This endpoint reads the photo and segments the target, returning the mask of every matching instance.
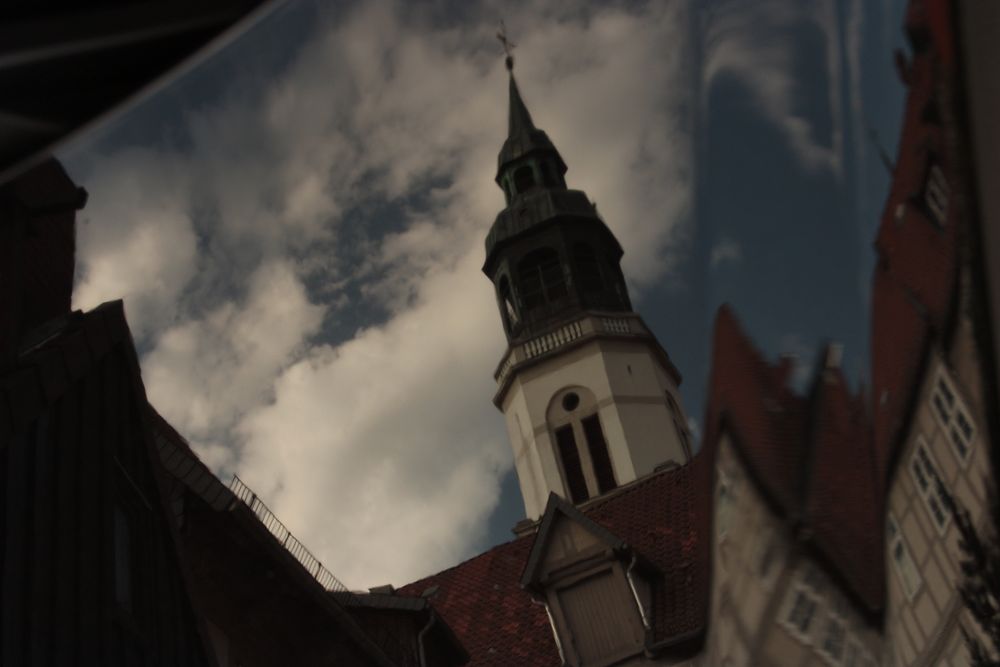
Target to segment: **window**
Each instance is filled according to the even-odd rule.
[[[947,528],[951,517],[939,486],[940,476],[922,437],[918,437],[915,450],[910,461],[910,470],[919,492],[938,530],[939,534],[943,534]]]
[[[510,284],[507,276],[503,276],[500,280],[498,288],[500,298],[503,310],[503,314],[508,331],[516,328],[519,323],[519,317],[513,301]]]
[[[582,424],[600,495],[617,487],[608,451],[608,447],[605,440],[598,415],[594,414],[582,420]]]
[[[566,484],[573,503],[578,504],[589,499],[588,493],[579,455],[576,446],[572,425],[566,425],[556,430],[555,434],[559,456],[562,464]]]
[[[889,515],[887,519],[888,541],[891,558],[898,577],[908,599],[912,600],[922,585],[922,578],[909,552],[904,538],[893,516]]]
[[[789,609],[786,619],[786,623],[800,635],[807,638],[817,607],[817,600],[815,596],[809,592],[803,587],[799,587],[795,592],[792,604]]]
[[[599,261],[592,247],[585,243],[576,243],[573,248],[574,261],[580,290],[584,292],[597,292],[603,290],[603,281]]]
[[[976,432],[973,422],[963,402],[957,394],[943,372],[938,375],[931,394],[932,411],[946,435],[957,458],[964,465],[968,462]]]
[[[535,181],[533,171],[531,165],[522,165],[515,170],[513,175],[515,192],[520,193],[524,192],[535,185]]]
[[[835,662],[839,662],[844,655],[846,635],[846,630],[844,622],[840,617],[834,614],[830,614],[827,619],[820,649]]]
[[[547,160],[540,163],[540,167],[542,175],[543,184],[547,187],[552,187],[557,186],[558,182],[556,175],[554,166],[552,162]]]
[[[949,187],[944,174],[939,165],[933,163],[929,169],[924,188],[924,202],[937,224],[943,227],[947,218]]]
[[[561,262],[555,250],[551,248],[541,248],[526,255],[518,264],[518,275],[521,298],[524,308],[529,309],[534,308],[548,302],[553,302],[567,295]]]

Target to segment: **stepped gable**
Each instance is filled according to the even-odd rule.
[[[852,395],[839,368],[828,368],[819,373],[814,384],[810,425],[812,439],[806,472],[805,525],[811,540],[840,573],[851,592],[862,602],[867,612],[873,614],[882,608],[884,564],[881,524],[882,504],[865,396]]]
[[[654,584],[652,649],[669,649],[678,645],[698,649],[706,626],[708,612],[710,563],[708,548],[711,461],[701,454],[684,466],[658,472],[577,509],[637,551],[663,575]],[[554,666],[562,665],[545,609],[518,585],[537,533],[505,543],[452,568],[400,588],[400,595],[425,595],[452,628],[470,654],[470,665],[499,665]]]
[[[791,363],[787,360],[776,366],[769,365],[741,328],[731,308],[724,304],[717,313],[713,345],[713,359],[707,412],[705,447],[713,450],[723,424],[735,437],[738,451],[745,457],[745,465],[778,515],[793,518],[799,513],[805,449],[802,445],[807,404],[788,387]]]
[[[884,575],[881,554],[881,496],[871,441],[871,427],[863,396],[851,395],[840,369],[831,366],[818,371],[807,399],[794,394],[787,384],[791,366],[787,359],[771,366],[753,345],[728,306],[722,306],[716,318],[713,361],[704,449],[714,451],[724,430],[731,434],[734,447],[761,493],[803,543],[816,549],[834,575],[872,619],[882,606]]]

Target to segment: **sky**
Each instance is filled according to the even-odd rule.
[[[844,369],[857,385],[866,380],[871,246],[889,180],[878,147],[894,157],[904,92],[892,65],[892,50],[903,47],[900,0],[741,0],[586,3],[581,0],[420,4],[380,0],[369,2],[287,2],[173,82],[67,146],[59,154],[72,177],[91,194],[79,218],[75,309],[123,298],[149,399],[225,482],[237,473],[338,578],[354,589],[413,581],[512,537],[510,529],[524,514],[502,416],[492,404],[494,368],[506,348],[491,284],[482,273],[485,234],[505,202],[493,179],[507,124],[507,74],[495,32],[502,17],[515,44],[515,76],[537,126],[546,130],[568,165],[567,183],[588,193],[624,248],[623,267],[635,305],[685,377],[680,389],[694,434],[702,427],[712,321],[720,303],[729,302],[766,355],[795,354],[798,387],[807,383],[815,352],[824,340],[844,345]]]

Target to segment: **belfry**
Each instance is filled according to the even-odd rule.
[[[493,283],[508,346],[494,375],[499,387],[493,401],[505,415],[528,519],[537,519],[544,510],[550,491],[578,505],[670,464],[684,465],[691,457],[686,421],[677,392],[681,377],[665,351],[632,307],[620,262],[624,250],[584,192],[566,188],[567,165],[545,132],[535,126],[513,76],[513,60],[508,54],[509,88],[509,133],[499,153],[496,181],[505,194],[506,207],[499,213],[487,236],[484,271]]]

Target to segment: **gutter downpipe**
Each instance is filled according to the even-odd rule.
[[[566,661],[564,652],[561,641],[548,605],[543,601],[536,600],[534,596],[529,594],[529,598],[533,604],[540,605],[545,609],[560,657],[560,660],[564,665]]]
[[[418,648],[418,654],[420,667],[427,667],[424,645],[424,638],[427,632],[430,630],[437,620],[435,611],[431,607],[429,610],[429,620],[425,626],[420,631],[417,638]]]
[[[641,619],[645,628],[649,630],[651,626],[644,607],[639,598],[632,575],[632,571],[637,563],[637,556],[633,551],[631,561],[626,570],[626,577],[640,613]]]

